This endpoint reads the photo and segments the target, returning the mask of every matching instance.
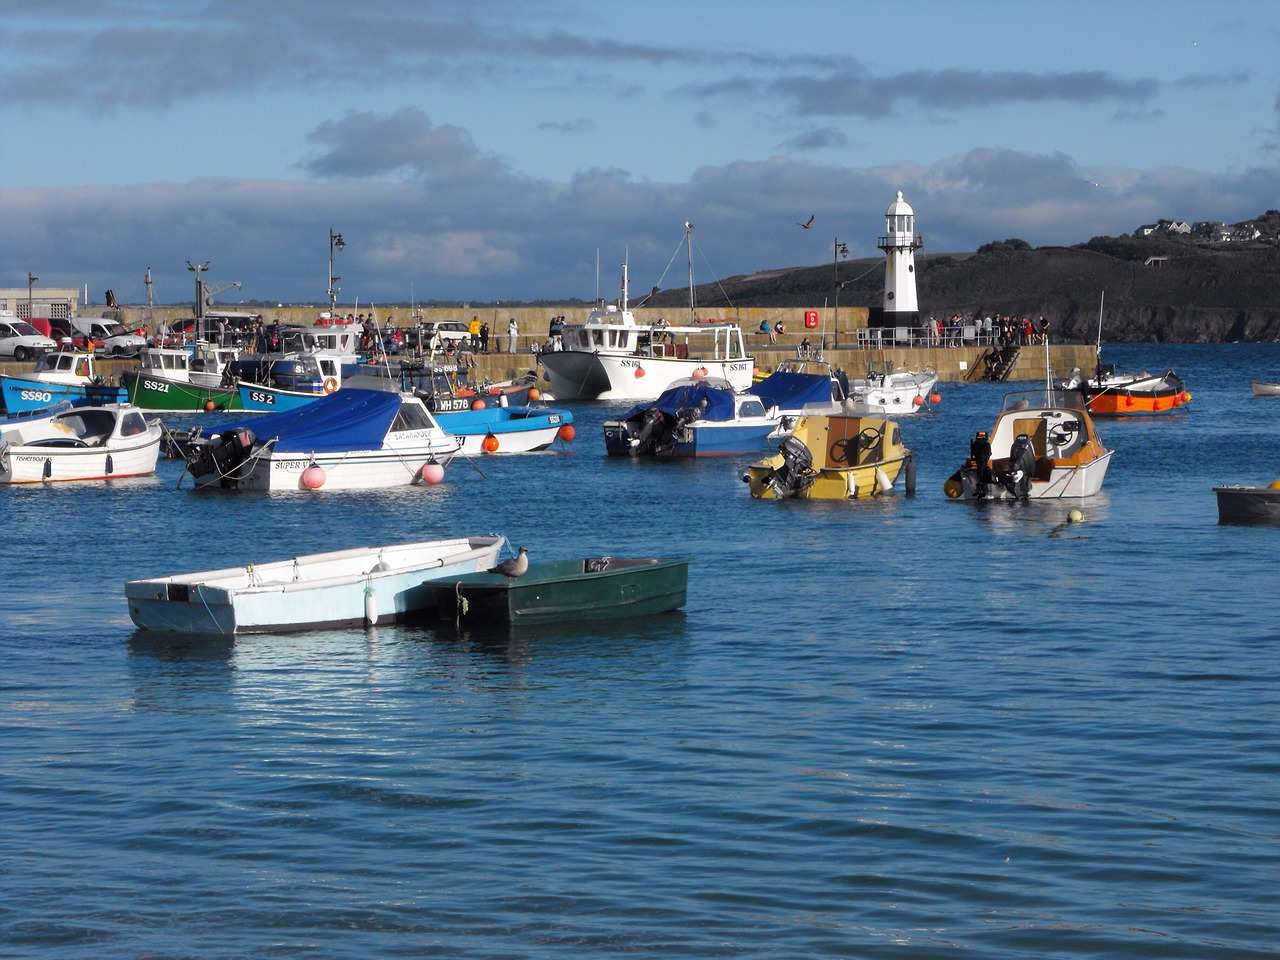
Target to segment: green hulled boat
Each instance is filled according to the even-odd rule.
[[[169,412],[232,411],[243,409],[238,389],[234,385],[223,386],[223,371],[238,352],[231,348],[218,348],[200,344],[194,354],[184,349],[149,348],[140,355],[140,370],[123,372],[122,377],[130,402],[143,409]]]
[[[532,563],[523,575],[511,578],[499,573],[478,573],[431,582],[438,617],[462,623],[540,623],[556,621],[602,619],[648,615],[676,610],[686,603],[689,558],[627,558],[597,557]]]

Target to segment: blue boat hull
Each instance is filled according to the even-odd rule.
[[[11,413],[24,413],[36,411],[67,400],[76,406],[97,406],[109,403],[123,403],[128,401],[127,392],[122,388],[114,385],[104,384],[75,385],[44,382],[20,377],[6,376],[1,386],[6,410]]]

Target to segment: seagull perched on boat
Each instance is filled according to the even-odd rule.
[[[511,578],[518,578],[528,571],[529,565],[526,546],[519,546],[517,556],[488,569],[487,572],[501,574]]]
[[[812,213],[807,222],[801,223],[797,222],[796,226],[797,225],[801,226],[804,229],[809,229],[814,221],[815,215]]]

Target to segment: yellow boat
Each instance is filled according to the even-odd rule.
[[[792,433],[781,443],[778,453],[750,466],[742,479],[749,484],[752,497],[767,499],[865,499],[890,492],[901,476],[904,492],[909,495],[915,492],[915,466],[911,451],[903,445],[899,425],[893,421],[849,415],[810,415],[800,417]]]

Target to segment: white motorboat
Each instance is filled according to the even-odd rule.
[[[559,400],[656,400],[674,381],[699,375],[724,379],[739,391],[750,388],[755,359],[747,353],[738,323],[697,323],[692,304],[688,325],[639,325],[628,307],[627,268],[624,262],[621,304],[596,307],[583,324],[567,324],[537,359],[550,379],[551,392]],[[686,223],[686,240],[691,246],[690,225]]]
[[[969,459],[943,484],[944,494],[954,499],[1039,499],[1087,497],[1099,493],[1113,452],[1102,445],[1079,392],[1046,390],[1007,394],[990,435],[981,430],[971,442]]]
[[[158,420],[147,420],[141,411],[127,404],[108,404],[94,407],[72,407],[44,418],[32,417],[10,422],[0,432],[0,483],[14,484],[117,479],[154,474],[163,430]]]
[[[461,447],[457,439],[441,428],[419,398],[401,393],[346,388],[291,411],[269,415],[222,428],[216,437],[190,439],[186,465],[198,487],[228,488],[245,490],[370,489],[440,480],[439,474]]]
[[[1251,388],[1252,396],[1257,397],[1276,397],[1280,396],[1280,382],[1261,381],[1257,380],[1251,380]]]
[[[932,368],[910,371],[894,371],[892,361],[871,361],[866,378],[849,381],[848,392],[853,412],[858,416],[899,417],[912,414],[933,402],[938,375]]]
[[[385,623],[434,610],[431,579],[480,572],[494,566],[506,539],[490,535],[334,551],[245,566],[126,582],[125,594],[132,620],[140,629],[188,634],[235,634],[294,631],[326,626]]]

